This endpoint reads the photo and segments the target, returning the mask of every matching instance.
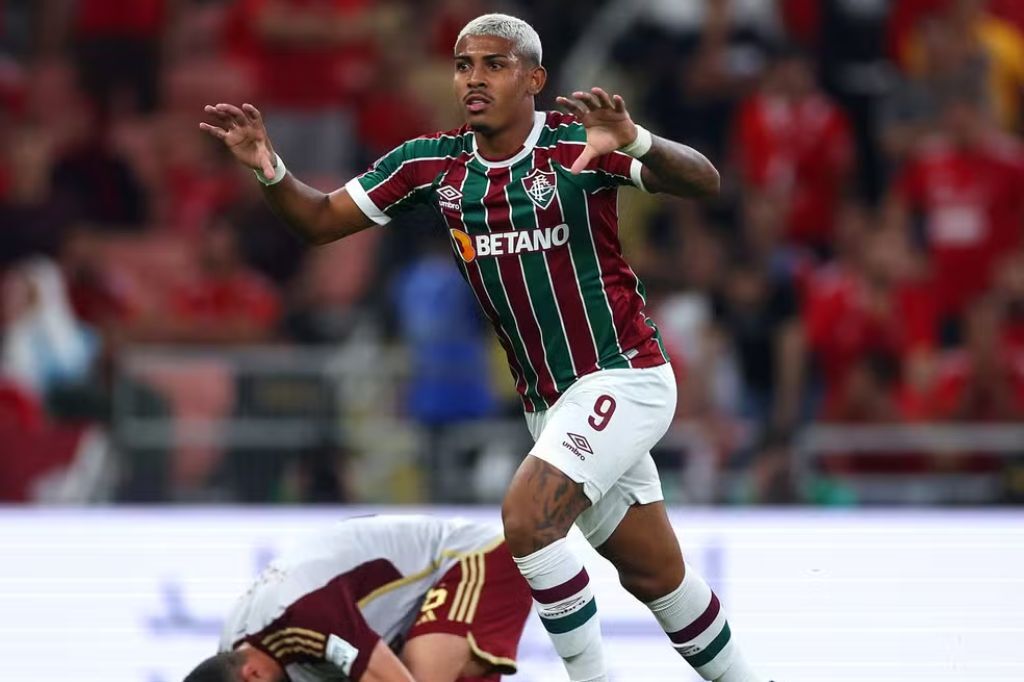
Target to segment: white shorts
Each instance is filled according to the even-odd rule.
[[[663,500],[660,478],[649,451],[665,433],[675,413],[676,401],[676,383],[671,367],[668,363],[654,368],[602,370],[582,377],[566,391],[552,407],[545,411],[526,414],[527,426],[536,443],[529,454],[546,461],[583,486],[584,492],[593,504],[577,518],[576,524],[592,546],[596,547],[605,542],[633,504],[645,504]]]

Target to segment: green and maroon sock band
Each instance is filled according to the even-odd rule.
[[[578,557],[567,547],[567,541],[563,538],[525,557],[514,557],[517,566],[530,586],[536,609],[556,651],[562,659],[570,680],[605,681],[606,677],[597,608],[590,585],[589,576]]]
[[[589,588],[589,575],[584,567],[571,579],[559,585],[544,589],[533,589],[532,593],[538,607],[538,611],[543,625],[551,634],[562,634],[577,629],[591,619],[597,612],[596,602]]]
[[[717,596],[712,591],[711,596],[711,601],[698,618],[685,627],[674,632],[669,632],[668,635],[674,646],[682,646],[692,641],[711,626],[721,611],[721,605]]]
[[[569,598],[586,588],[589,584],[589,576],[585,568],[581,568],[581,570],[572,578],[558,585],[544,589],[530,589],[535,600],[542,604],[553,604]]]
[[[711,662],[721,653],[731,640],[731,632],[727,620],[721,617],[721,605],[717,596],[712,591],[710,602],[698,618],[682,629],[667,633],[674,647],[693,668],[699,669]],[[715,631],[718,631],[708,643],[707,638]],[[699,641],[707,642],[702,645],[698,644]]]

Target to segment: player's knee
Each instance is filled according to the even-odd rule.
[[[683,574],[682,567],[670,570],[668,567],[655,573],[620,573],[620,581],[623,587],[636,598],[644,603],[653,601],[668,594],[678,588],[682,582]]]

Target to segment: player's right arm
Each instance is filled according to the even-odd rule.
[[[283,179],[272,185],[263,185],[264,197],[277,215],[294,231],[311,244],[326,244],[362,230],[375,224],[356,204],[343,187],[328,194],[321,192],[299,181],[290,172]],[[237,160],[269,180],[275,177],[275,166],[277,159],[260,113],[253,105],[244,103],[241,108],[221,102],[214,106],[207,105],[203,111],[213,119],[214,123],[201,122],[200,128],[223,142]]]

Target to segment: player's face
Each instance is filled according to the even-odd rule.
[[[487,134],[504,129],[519,116],[533,116],[533,98],[543,86],[547,74],[543,68],[532,64],[513,52],[511,41],[495,36],[467,36],[456,45],[454,79],[455,93],[466,121],[473,130]]]

